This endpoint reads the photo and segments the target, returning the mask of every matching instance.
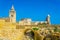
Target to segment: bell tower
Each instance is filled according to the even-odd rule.
[[[49,23],[50,25],[50,17],[49,13],[46,19],[48,25]]]
[[[12,6],[12,7],[9,12],[9,14],[10,22],[15,23],[16,21],[16,12],[13,5]]]

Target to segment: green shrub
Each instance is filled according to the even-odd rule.
[[[31,28],[34,30],[39,30],[39,28]]]

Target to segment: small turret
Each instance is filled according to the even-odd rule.
[[[11,10],[11,11],[15,11],[14,8],[13,4]]]

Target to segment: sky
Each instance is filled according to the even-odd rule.
[[[48,14],[50,15],[50,20],[51,24],[60,24],[60,0],[0,0],[0,18],[5,17],[9,17],[9,11],[11,8],[13,4],[16,11],[16,17],[17,21],[19,21],[23,18],[31,18],[33,22],[34,21],[45,21]]]

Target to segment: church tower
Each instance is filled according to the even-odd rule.
[[[10,22],[15,23],[16,21],[16,11],[14,10],[14,6],[12,4],[12,7],[9,12],[9,14]]]
[[[46,19],[48,25],[49,23],[50,25],[50,17],[49,13]]]

